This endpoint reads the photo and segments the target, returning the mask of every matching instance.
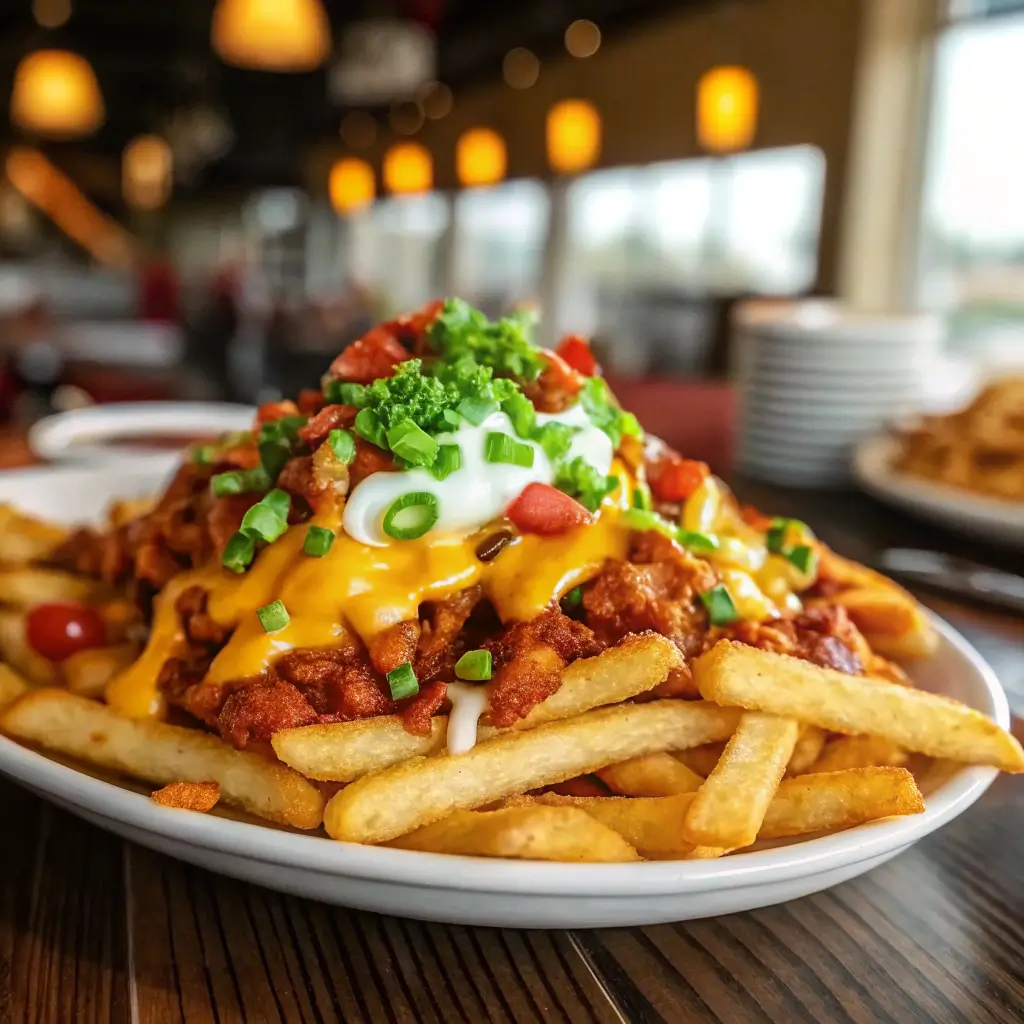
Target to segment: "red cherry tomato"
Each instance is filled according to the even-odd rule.
[[[686,459],[673,452],[666,454],[647,466],[647,479],[654,497],[659,501],[672,502],[685,501],[711,472],[707,464],[696,460]]]
[[[26,627],[27,638],[30,645],[37,653],[54,662],[61,662],[79,651],[103,646],[106,642],[106,629],[103,619],[96,610],[76,603],[47,603],[35,607],[28,613]]]
[[[546,536],[562,534],[578,526],[592,522],[592,517],[586,508],[564,493],[551,486],[540,483],[530,483],[509,506],[507,512],[508,517],[521,532]]]
[[[588,377],[600,373],[600,367],[595,358],[588,342],[580,336],[571,334],[566,336],[557,347],[556,352],[568,365],[578,372]]]
[[[349,345],[331,364],[329,371],[331,377],[351,382],[370,383],[377,379],[394,376],[397,365],[411,358],[411,354],[397,339],[388,325],[380,325],[373,328],[360,339]]]

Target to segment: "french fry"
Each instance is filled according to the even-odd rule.
[[[680,751],[674,751],[673,755],[683,764],[699,775],[704,778],[711,774],[720,759],[725,746],[725,742],[715,742]]]
[[[217,782],[173,782],[153,792],[150,798],[156,803],[165,806],[206,813],[214,808],[220,797],[220,788]]]
[[[224,802],[267,819],[306,829],[319,826],[324,799],[314,785],[293,771],[253,753],[236,750],[211,734],[148,720],[136,720],[120,717],[104,705],[57,689],[41,689],[27,693],[0,717],[0,727],[11,735],[94,765],[158,785],[176,782],[217,782]]]
[[[968,763],[991,765],[1009,772],[1024,772],[1024,753],[1016,739],[981,713],[942,696],[877,679],[852,676],[783,655],[773,654],[724,640],[694,663],[693,671],[703,697],[725,706],[740,706],[802,721],[836,732],[882,736],[909,750]]]
[[[0,603],[21,608],[30,608],[39,604],[59,602],[74,602],[89,603],[104,588],[95,581],[85,579],[59,570],[30,566],[0,569]]]
[[[54,664],[36,652],[28,643],[26,632],[26,618],[24,612],[10,609],[0,611],[0,658],[8,662],[22,675],[35,684],[46,685],[51,684],[56,680],[57,672]]]
[[[520,806],[490,811],[457,811],[447,817],[391,841],[388,845],[403,849],[462,855],[571,862],[625,862],[639,860],[638,854],[618,832],[601,823],[583,809],[571,807]]]
[[[20,513],[10,505],[2,504],[0,508],[0,564],[11,565],[21,565],[42,560],[50,556],[69,537],[67,530]]]
[[[666,700],[637,705],[626,705],[589,711],[570,719],[549,723],[532,730],[506,733],[479,744],[463,755],[413,759],[360,779],[336,794],[327,805],[324,824],[332,838],[367,843],[382,842],[433,822],[458,809],[471,809],[504,797],[568,779],[632,757],[725,738],[734,731],[739,714],[707,703]]]
[[[646,755],[600,769],[595,773],[615,793],[625,796],[646,797],[659,797],[694,792],[702,785],[704,779],[669,753],[656,753]]]
[[[445,749],[447,716],[434,716],[429,735],[421,736],[407,732],[398,716],[386,716],[350,722],[302,727],[277,731],[271,741],[278,758],[308,777],[320,780],[348,782],[417,756],[430,756]],[[561,687],[512,727],[516,730],[532,729],[544,723],[576,715],[599,706],[617,703],[655,687],[682,660],[674,644],[655,634],[644,634],[630,638],[592,658],[577,660],[563,671]],[[480,739],[490,739],[500,731],[483,725],[479,730]]]
[[[833,832],[881,818],[921,813],[924,809],[924,801],[911,773],[901,768],[868,768],[802,776],[782,781],[768,807],[757,837],[759,841],[822,832]],[[537,797],[516,798],[519,807],[531,802],[583,809],[624,837],[643,856],[656,859],[677,858],[689,859],[723,851],[712,848],[695,848],[682,838],[682,826],[694,799],[694,793],[658,798],[587,797],[577,798],[544,794]]]
[[[0,663],[0,712],[25,693],[29,688],[29,684],[18,674],[10,666]]]
[[[758,839],[773,839],[812,833],[836,831],[881,818],[921,813],[925,810],[923,798],[911,773],[899,767],[872,767],[835,772],[810,774],[783,781],[769,806],[758,835]]]
[[[683,825],[682,837],[695,846],[735,848],[749,845],[755,841],[768,806],[777,789],[792,755],[798,731],[796,721],[755,712],[747,712],[742,716],[717,765],[697,792]]]
[[[882,766],[903,766],[908,760],[907,752],[891,740],[883,737],[871,736],[844,736],[832,740],[825,745],[820,756],[815,762],[811,770],[816,773],[841,771],[849,769]]]
[[[786,773],[789,777],[802,774],[809,770],[819,757],[827,737],[826,731],[814,725],[803,725],[799,734]]]
[[[82,650],[70,656],[61,663],[60,672],[69,691],[83,697],[101,699],[107,683],[117,672],[131,664],[138,652],[133,644],[122,644],[114,646]]]

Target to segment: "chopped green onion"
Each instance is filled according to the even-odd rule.
[[[271,544],[287,531],[287,520],[282,518],[271,508],[261,503],[257,503],[247,510],[241,522],[241,532],[255,539],[259,539]]]
[[[387,449],[387,442],[386,431],[376,413],[368,408],[364,408],[357,414],[354,424],[355,432],[372,443],[383,449]]]
[[[461,467],[461,450],[458,444],[441,444],[438,449],[437,457],[431,469],[433,476],[440,481],[446,478]]]
[[[533,467],[534,462],[534,449],[528,444],[517,441],[509,435],[496,432],[489,432],[485,440],[484,457],[487,462],[509,464],[527,468]]]
[[[285,466],[292,456],[290,444],[284,440],[262,441],[258,446],[261,466],[270,480],[276,480]]]
[[[305,536],[303,549],[306,554],[312,557],[322,557],[328,553],[332,546],[335,538],[334,533],[329,529],[313,525],[309,527]]]
[[[197,445],[192,452],[192,463],[200,465],[207,465],[214,462],[217,454],[217,446],[211,445]]]
[[[259,466],[254,469],[231,471],[215,475],[211,480],[211,489],[215,496],[220,497],[266,490],[270,485],[270,480],[265,471]]]
[[[790,520],[783,518],[774,518],[766,535],[766,546],[769,552],[776,553],[782,553],[785,547],[786,531],[789,524]]]
[[[530,437],[536,425],[536,410],[528,398],[519,391],[504,400],[502,404],[502,409],[509,418],[516,433],[521,438],[526,439]]]
[[[676,540],[678,531],[674,525],[653,511],[633,508],[624,511],[621,515],[621,522],[629,528],[640,532],[655,531]]]
[[[289,493],[279,488],[275,488],[267,493],[261,500],[260,504],[270,508],[278,517],[287,522],[291,506],[291,499]]]
[[[436,496],[429,492],[410,492],[396,499],[385,514],[382,525],[383,532],[394,539],[403,540],[417,539],[427,533],[435,524],[439,517],[439,506]]]
[[[419,692],[419,685],[411,664],[407,662],[387,673],[387,679],[393,701],[397,701],[414,695]]]
[[[445,423],[457,430],[461,427],[462,418],[456,410],[451,408],[447,408],[443,410],[442,417]]]
[[[277,632],[289,624],[290,617],[281,599],[275,601],[257,610],[257,615],[265,633]]]
[[[734,601],[728,590],[722,583],[700,594],[700,598],[708,613],[710,624],[718,626],[724,626],[736,621],[739,617]]]
[[[492,655],[490,651],[481,649],[465,652],[455,664],[455,674],[457,678],[469,681],[485,681],[491,679],[492,673]]]
[[[785,554],[788,559],[801,573],[806,574],[812,572],[816,564],[816,554],[813,548],[807,545],[800,545]]]
[[[541,447],[551,461],[555,461],[567,454],[571,446],[573,436],[579,429],[557,422],[549,422],[533,430],[533,438]]]
[[[636,416],[631,412],[621,410],[619,420],[619,428],[623,434],[639,438],[643,438],[643,430]]]
[[[699,554],[709,554],[717,550],[719,546],[717,538],[711,535],[698,532],[679,529],[676,534],[676,538],[682,546]]]
[[[583,594],[582,587],[578,586],[573,588],[563,597],[561,602],[563,606],[570,608],[579,607],[582,603]]]
[[[328,440],[335,458],[346,465],[350,465],[355,459],[355,440],[349,431],[339,428],[330,430]]]
[[[330,404],[340,404],[363,408],[366,404],[366,387],[363,385],[331,379],[324,387],[324,398]]]
[[[404,420],[387,431],[387,443],[393,453],[415,466],[430,467],[436,458],[439,444],[428,434],[410,420]]]
[[[229,540],[225,547],[221,560],[222,565],[230,571],[241,574],[247,569],[252,562],[255,555],[255,542],[253,537],[241,532],[236,532]]]
[[[649,511],[653,510],[653,501],[650,489],[646,484],[640,484],[633,489],[632,502],[632,508],[640,510]]]
[[[473,425],[479,426],[491,415],[498,410],[498,405],[493,399],[486,397],[467,397],[458,403],[456,409],[459,414]]]

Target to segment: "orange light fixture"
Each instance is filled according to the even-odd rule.
[[[169,200],[173,187],[173,156],[171,148],[166,140],[156,135],[141,135],[132,140],[125,148],[122,159],[122,191],[127,204],[137,209],[150,210],[163,206]]]
[[[555,104],[548,112],[546,126],[547,155],[550,166],[558,173],[573,174],[587,170],[595,164],[600,153],[602,124],[600,114],[592,104],[584,100],[570,99]]]
[[[328,186],[330,200],[335,211],[341,215],[349,214],[366,206],[374,200],[376,191],[375,177],[372,167],[364,160],[352,157],[346,157],[335,162],[330,171]]]
[[[103,122],[105,115],[103,100],[96,77],[89,62],[79,55],[63,50],[39,50],[25,56],[16,68],[10,108],[12,122],[20,128],[40,136],[62,139],[78,138],[92,134]]]
[[[303,72],[315,70],[327,59],[331,46],[330,25],[321,0],[218,0],[213,16],[211,35],[212,47],[225,62],[238,67],[279,72]]]
[[[384,184],[388,191],[395,194],[411,194],[429,191],[433,186],[433,161],[430,151],[423,145],[413,142],[401,142],[391,146],[384,155],[382,170]]]
[[[456,173],[461,184],[466,187],[486,187],[497,183],[505,178],[507,167],[507,149],[503,136],[492,129],[484,127],[470,128],[459,137],[456,147]]]
[[[699,144],[709,152],[724,153],[739,151],[750,147],[756,134],[759,106],[759,84],[753,73],[746,67],[731,65],[712,68],[700,78],[697,90],[697,131]]]

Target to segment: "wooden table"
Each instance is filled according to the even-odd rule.
[[[273,893],[198,870],[110,836],[6,783],[0,785],[0,1022],[206,1021],[422,1021],[751,1022],[1018,1022],[1024,1019],[1024,781],[1004,777],[962,818],[868,875],[815,896],[756,912],[675,925],[602,931],[522,932],[432,925],[347,911]],[[964,547],[864,498],[777,492],[749,485],[739,492],[762,506],[809,519],[825,540],[855,556],[868,557],[888,542]],[[1024,689],[1023,623],[945,602],[935,602],[981,649],[1010,684]],[[1018,569],[1022,559],[991,555]]]

